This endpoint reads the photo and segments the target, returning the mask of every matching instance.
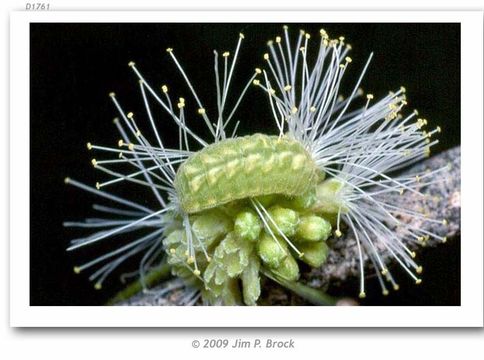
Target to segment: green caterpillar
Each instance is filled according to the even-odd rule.
[[[297,196],[303,194],[316,185],[319,171],[310,155],[299,142],[283,137],[254,134],[254,135],[230,139],[210,145],[193,155],[178,169],[175,180],[175,188],[177,192],[181,208],[188,214],[195,213],[222,205],[233,201],[251,197],[274,194],[289,196]]]

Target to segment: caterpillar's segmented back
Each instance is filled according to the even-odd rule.
[[[208,146],[193,155],[178,169],[175,181],[175,186],[181,208],[187,213],[194,213],[240,199],[271,194],[280,194],[288,196],[301,195],[315,185],[318,177],[318,170],[311,156],[298,141],[283,137],[254,134],[254,135],[225,140]]]

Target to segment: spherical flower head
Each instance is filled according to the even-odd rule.
[[[428,132],[422,129],[428,123],[414,112],[407,116],[400,114],[406,103],[405,89],[401,88],[376,101],[371,93],[364,96],[360,86],[371,59],[371,54],[350,94],[346,99],[339,94],[342,77],[353,62],[348,55],[351,48],[342,37],[332,40],[324,30],[317,39],[302,30],[293,44],[288,28],[284,26],[284,35],[268,43],[269,51],[263,55],[265,68],[257,68],[242,87],[230,109],[228,100],[237,59],[244,37],[241,33],[234,52],[214,53],[217,114],[210,114],[171,47],[166,50],[190,91],[191,98],[173,98],[167,84],[155,89],[145,80],[134,61],[128,65],[138,78],[139,89],[146,109],[144,116],[153,136],[148,140],[138,123],[138,115],[124,110],[113,92],[110,97],[120,116],[114,120],[120,138],[115,148],[88,143],[88,149],[108,154],[117,154],[116,158],[91,160],[95,169],[110,176],[111,180],[96,183],[95,189],[69,178],[66,182],[118,205],[95,205],[93,209],[111,216],[103,219],[88,219],[84,222],[66,222],[67,226],[86,227],[94,230],[92,234],[72,241],[69,251],[114,238],[128,238],[128,242],[82,265],[74,267],[77,273],[93,267],[99,267],[90,277],[100,289],[106,277],[133,256],[140,257],[139,267],[132,275],[138,277],[146,292],[154,282],[162,280],[156,270],[158,264],[168,264],[176,280],[167,283],[159,293],[160,297],[172,291],[184,291],[182,304],[238,304],[255,305],[261,293],[261,274],[286,284],[299,281],[301,260],[313,267],[324,266],[329,250],[326,240],[332,232],[339,238],[347,228],[355,236],[360,270],[360,298],[365,296],[365,263],[370,262],[377,271],[383,293],[388,293],[384,279],[398,288],[381,254],[389,252],[419,285],[421,267],[414,262],[415,253],[405,244],[409,238],[416,243],[423,238],[434,235],[400,220],[404,216],[435,222],[416,209],[397,207],[385,198],[386,194],[411,192],[420,194],[420,188],[440,179],[444,170],[404,177],[393,177],[396,172],[425,157],[436,142],[432,137],[440,128]],[[238,124],[231,121],[251,84],[262,89],[267,95],[279,134],[275,136],[259,134],[242,138],[236,138]],[[148,189],[154,202],[152,207],[109,193],[105,189],[121,182]],[[155,121],[155,107],[162,110],[178,127],[179,148],[166,148]],[[204,139],[188,126],[188,119],[199,118],[207,127],[212,139]],[[317,42],[317,58],[310,60],[312,42]]]

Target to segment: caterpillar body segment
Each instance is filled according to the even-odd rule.
[[[175,187],[181,208],[188,214],[195,213],[227,203],[246,198],[274,194],[279,194],[287,196],[297,196],[303,194],[316,185],[319,171],[311,156],[299,142],[286,137],[272,136],[260,134],[256,134],[249,136],[229,139],[208,146],[193,155],[178,169],[175,180]]]

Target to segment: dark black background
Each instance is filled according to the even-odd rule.
[[[281,33],[282,24],[58,24],[31,24],[31,92],[30,96],[31,122],[31,200],[30,279],[31,305],[102,305],[120,286],[115,275],[101,291],[94,290],[86,275],[75,275],[72,270],[74,265],[84,261],[97,250],[65,253],[69,238],[78,234],[61,226],[64,220],[81,219],[92,214],[90,206],[94,198],[81,191],[63,184],[64,177],[69,176],[89,184],[99,180],[99,176],[89,163],[93,155],[86,150],[86,141],[113,146],[119,138],[111,121],[116,112],[108,96],[109,91],[115,91],[126,110],[142,114],[142,102],[136,78],[126,64],[133,59],[148,81],[156,88],[166,83],[174,96],[183,96],[193,104],[189,92],[165,51],[166,47],[173,47],[209,112],[215,107],[214,95],[213,50],[233,52],[240,30],[246,37],[241,51],[232,89],[235,95],[257,65],[262,67],[266,41]],[[376,54],[361,87],[377,98],[404,85],[407,89],[410,110],[415,108],[434,125],[441,125],[443,132],[437,152],[460,144],[460,24],[377,24],[289,24],[294,38],[301,27],[317,37],[322,26],[334,37],[344,35],[353,48],[351,55],[353,61],[343,84],[343,92],[348,94],[372,50]],[[368,296],[364,303],[370,305],[460,305],[460,241],[454,241],[438,248],[423,251],[418,259],[424,268],[423,285],[417,286],[396,269],[401,288],[399,292],[383,298],[375,279],[368,281]],[[250,90],[237,115],[242,122],[240,133],[260,131],[274,132],[275,128],[265,96],[255,88]],[[171,135],[176,128],[166,116],[159,129],[169,145],[176,146]],[[333,293],[356,294],[357,280],[340,289],[332,289]],[[129,193],[130,197],[146,202],[139,193]],[[190,127],[202,129],[200,122],[192,121]]]

